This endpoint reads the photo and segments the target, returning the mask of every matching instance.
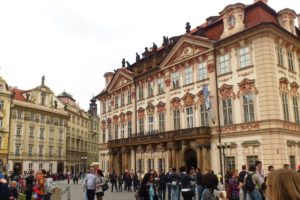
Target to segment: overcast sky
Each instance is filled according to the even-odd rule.
[[[185,32],[185,22],[190,22],[192,27],[196,27],[204,22],[207,17],[218,14],[226,5],[239,2],[234,0],[186,0],[182,1],[174,0],[107,0],[51,0],[47,1],[39,0],[34,1],[30,0],[0,0],[0,75],[7,81],[10,86],[16,86],[21,89],[30,89],[39,85],[44,74],[46,78],[45,82],[57,95],[64,90],[72,94],[82,108],[87,109],[89,102],[93,95],[97,95],[104,87],[104,73],[121,67],[121,61],[123,57],[131,63],[135,61],[135,52],[142,53],[145,47],[151,47],[153,42],[161,46],[163,36],[172,36],[179,35]],[[298,9],[300,4],[299,0],[287,0],[283,1],[269,0],[269,5],[277,11],[286,8]],[[255,0],[240,0],[245,4],[251,4]],[[299,13],[300,9],[295,11]]]

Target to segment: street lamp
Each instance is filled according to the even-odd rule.
[[[222,176],[223,180],[223,181],[221,182],[226,184],[226,182],[224,182],[225,176],[226,171],[225,173],[226,160],[226,156],[225,149],[227,149],[231,148],[231,143],[224,142],[226,143],[217,143],[217,147],[222,153],[223,165],[223,169],[220,170],[222,170],[223,178]]]

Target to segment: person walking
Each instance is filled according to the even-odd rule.
[[[34,180],[34,171],[31,170],[28,176],[25,178],[26,186],[25,190],[26,200],[31,200],[33,192]]]
[[[163,171],[162,171],[159,176],[159,195],[161,200],[166,200],[166,189],[167,181],[167,177]]]
[[[202,193],[204,189],[204,187],[202,185],[202,176],[203,178],[202,172],[200,168],[197,168],[196,173],[196,182],[197,186],[198,200],[201,200]]]
[[[169,170],[167,174],[166,173],[167,188],[168,196],[168,200],[171,200],[171,187],[172,189],[171,185],[172,187],[171,181],[172,183],[172,168],[169,168]]]
[[[123,174],[120,174],[120,176],[118,176],[118,190],[121,191],[122,191],[123,179]]]
[[[132,174],[128,172],[127,175],[126,181],[127,189],[128,192],[132,192],[132,185],[133,179],[132,178]]]
[[[179,200],[180,196],[179,197],[180,192],[179,187],[180,181],[179,176],[176,171],[176,168],[174,168],[172,169],[171,184],[171,199],[174,200]]]
[[[258,176],[256,173],[256,169],[255,165],[250,165],[248,173],[245,176],[244,183],[245,188],[247,191],[247,196],[249,196],[248,199],[250,198],[253,200],[262,200],[262,197],[260,191],[259,192],[260,186],[260,181]]]
[[[139,185],[139,181],[137,173],[134,173],[133,178],[134,191],[135,193],[138,189]]]
[[[105,183],[103,172],[99,169],[98,169],[96,173],[96,188],[95,192],[96,194],[97,200],[102,200],[104,195],[104,191],[103,191],[102,187]]]
[[[229,200],[239,200],[239,190],[240,186],[239,185],[238,172],[237,170],[233,170],[232,172],[232,176],[230,177],[228,181],[228,185],[230,193],[230,197]]]
[[[182,166],[180,169],[180,178],[182,195],[184,200],[192,200],[195,194],[192,190],[192,187],[191,182],[193,181],[197,181],[191,175],[187,174],[186,167]]]
[[[113,191],[114,186],[117,193],[118,192],[117,185],[117,175],[114,170],[113,171],[110,175],[111,176],[109,176],[112,187],[111,192],[113,192]]]
[[[94,200],[95,195],[96,183],[96,176],[94,174],[94,170],[92,167],[89,172],[86,176],[84,182],[84,188],[86,189],[87,197],[88,200]]]

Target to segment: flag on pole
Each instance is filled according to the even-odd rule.
[[[203,86],[203,93],[205,100],[205,106],[207,110],[210,110],[210,100],[209,93],[207,85]]]

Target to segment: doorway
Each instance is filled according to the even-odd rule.
[[[192,149],[187,149],[185,153],[185,159],[187,171],[188,170],[192,169],[190,168],[193,167],[196,169],[197,167],[197,155],[196,151],[195,151]]]

